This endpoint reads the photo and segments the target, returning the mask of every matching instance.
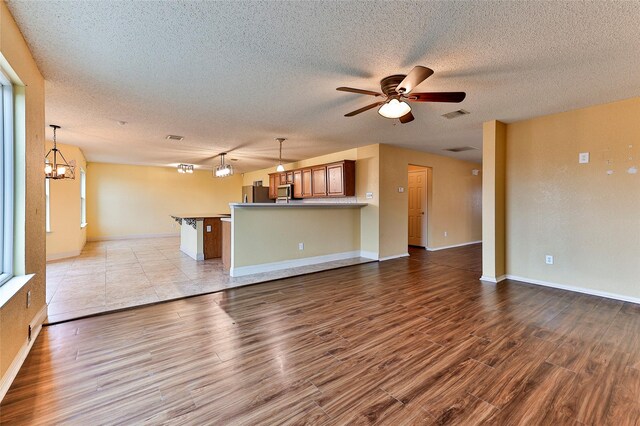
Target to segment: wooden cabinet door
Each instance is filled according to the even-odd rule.
[[[270,174],[269,177],[269,198],[272,199],[276,199],[277,197],[277,188],[279,184],[279,175],[275,174]]]
[[[344,167],[342,162],[337,164],[332,164],[327,166],[327,196],[344,196]]]
[[[280,176],[279,185],[283,185],[287,184],[287,174],[285,173],[281,173]]]
[[[293,184],[293,172],[287,172],[286,175],[286,183],[289,184]]]
[[[312,189],[313,197],[322,197],[327,195],[327,168],[328,167],[324,166],[312,168]]]
[[[293,198],[302,198],[303,196],[302,170],[297,170],[293,172]]]
[[[301,196],[304,198],[313,196],[312,189],[312,170],[310,169],[303,169],[302,172],[302,192]]]
[[[203,234],[204,257],[206,259],[222,257],[222,234],[220,218],[205,218],[203,225]]]

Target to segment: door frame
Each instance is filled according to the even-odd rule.
[[[432,167],[422,165],[413,163],[409,163],[407,166],[407,177],[412,168],[417,168],[424,169],[426,173],[425,197],[426,203],[426,209],[425,213],[426,227],[423,221],[423,237],[424,249],[427,250],[431,246],[430,242],[430,238],[432,234],[431,225],[432,227],[432,220],[431,222],[433,203],[432,204],[433,195],[433,172]],[[408,218],[408,208],[407,210],[407,220]],[[417,245],[412,247],[418,247]]]

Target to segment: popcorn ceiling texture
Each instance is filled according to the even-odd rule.
[[[279,149],[273,137],[288,137],[283,149],[285,160],[292,161],[374,143],[386,143],[480,162],[481,151],[450,154],[441,149],[468,145],[482,147],[482,122],[492,119],[510,122],[640,95],[640,56],[636,53],[640,34],[640,2],[140,2],[12,1],[8,3],[46,79],[46,122],[60,124],[59,141],[81,147],[89,161],[158,165],[189,163],[212,167],[215,153],[231,150],[239,171],[255,170],[273,165]],[[353,118],[343,118],[343,114],[372,102],[370,97],[336,92],[334,88],[343,85],[378,91],[380,78],[395,73],[407,73],[416,63],[434,68],[436,74],[418,87],[420,91],[467,91],[467,99],[460,104],[422,104],[414,106],[415,121],[403,126],[382,118],[373,110]],[[460,107],[472,114],[449,121],[440,116]],[[185,135],[183,142],[164,141],[166,134]],[[119,120],[130,122],[125,126],[118,125]]]

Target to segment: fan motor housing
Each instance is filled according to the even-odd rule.
[[[380,81],[381,89],[384,94],[388,96],[397,96],[396,88],[404,79],[407,75],[392,75],[384,78]]]

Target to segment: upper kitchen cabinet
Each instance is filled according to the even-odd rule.
[[[327,195],[331,197],[350,196],[355,196],[355,162],[346,160],[341,162],[327,165],[326,167],[327,185]]]
[[[312,168],[312,191],[313,197],[323,197],[327,196],[327,166],[316,166]]]

